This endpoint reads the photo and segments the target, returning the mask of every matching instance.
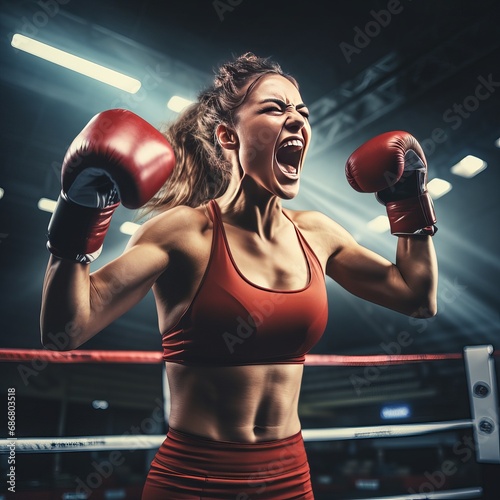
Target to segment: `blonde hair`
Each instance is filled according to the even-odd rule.
[[[162,132],[172,146],[176,159],[176,165],[171,176],[162,188],[143,208],[143,214],[156,213],[178,205],[197,207],[223,194],[227,188],[231,175],[231,166],[224,156],[215,134],[218,124],[224,124],[232,128],[236,122],[236,111],[253,87],[262,76],[269,74],[277,74],[289,79],[298,89],[298,84],[294,78],[284,73],[279,64],[267,58],[261,58],[251,53],[246,53],[220,66],[215,76],[213,85],[199,93],[197,101],[182,112],[177,119]],[[245,93],[241,90],[250,83]]]

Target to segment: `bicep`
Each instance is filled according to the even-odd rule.
[[[42,343],[46,348],[62,350],[75,349],[86,342],[144,297],[159,273],[168,263],[168,257],[158,248],[138,244],[130,247],[119,257],[94,272],[90,273],[87,265],[50,257],[45,278],[40,315],[41,337]],[[62,341],[54,332],[66,332]]]
[[[374,292],[381,286],[387,285],[392,273],[393,264],[384,258],[368,249],[358,244],[354,244],[343,248],[329,258],[326,269],[327,275],[336,281],[345,288],[357,295],[364,296],[372,288]]]
[[[100,330],[138,303],[148,292],[160,274],[167,268],[169,259],[166,251],[152,242],[138,240],[129,243],[122,255],[90,274],[90,313],[95,319],[94,329]]]
[[[361,298],[397,311],[406,312],[407,304],[411,299],[411,291],[402,276],[396,265],[380,255],[357,243],[348,233],[341,235],[341,243],[327,261],[326,274],[348,291]]]
[[[432,277],[436,275],[436,266],[431,242],[411,238],[398,240],[396,263],[390,261],[382,256],[358,243],[347,230],[324,214],[309,211],[306,215],[304,225],[311,236],[318,258],[324,265],[326,274],[348,291],[361,298],[407,315],[422,315],[422,309],[432,311],[432,292],[435,288]]]

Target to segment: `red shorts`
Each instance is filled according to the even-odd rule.
[[[143,491],[142,500],[192,500],[197,499],[230,500],[314,500],[310,478],[310,472],[301,432],[288,438],[254,443],[220,442],[170,429],[165,440],[153,460]]]

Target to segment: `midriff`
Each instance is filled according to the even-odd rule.
[[[170,393],[170,405],[169,425],[174,429],[215,440],[251,443],[285,438],[293,435],[300,431],[300,423],[298,415],[298,402],[303,369],[302,364],[280,364],[229,366],[193,366],[167,362],[167,371]]]

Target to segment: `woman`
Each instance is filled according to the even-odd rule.
[[[297,195],[311,132],[307,111],[296,82],[271,61],[246,54],[220,67],[213,86],[200,94],[199,99],[170,126],[165,134],[175,153],[176,167],[164,187],[145,207],[156,214],[133,235],[124,254],[91,274],[85,263],[96,256],[87,249],[76,253],[93,257],[71,259],[59,230],[68,217],[54,215],[49,228],[49,248],[52,252],[45,281],[42,308],[42,341],[54,330],[70,330],[66,349],[77,348],[139,301],[152,286],[155,296],[171,395],[168,435],[152,463],[142,499],[272,499],[313,498],[298,412],[298,401],[305,354],[321,337],[327,322],[326,274],[357,296],[408,315],[431,317],[436,311],[437,266],[431,237],[434,221],[398,238],[396,266],[358,244],[347,231],[321,213],[284,210],[280,203]],[[108,207],[115,208],[118,197],[107,177],[100,182],[74,182],[63,197],[70,205],[77,199],[76,190],[99,185],[100,206],[107,214],[97,225],[109,224]],[[351,167],[351,173],[361,187],[362,169]],[[123,202],[125,188],[118,187]]]

